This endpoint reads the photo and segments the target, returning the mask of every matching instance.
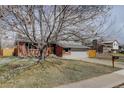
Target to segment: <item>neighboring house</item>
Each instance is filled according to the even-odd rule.
[[[101,42],[101,44],[103,47],[103,52],[110,52],[110,53],[114,50],[118,50],[119,48],[119,44],[117,40],[112,40],[114,41],[107,41]]]
[[[97,41],[97,46],[96,50],[97,48],[97,53],[96,57],[99,58],[111,59],[111,53],[115,52],[115,50],[118,51],[119,44],[117,40],[107,40],[105,41],[100,41],[102,42]]]
[[[96,50],[98,54],[99,53],[110,53],[114,50],[118,50],[119,46],[119,42],[116,40],[108,40],[104,41],[98,40],[93,40],[92,43],[91,42],[88,46],[92,49]]]

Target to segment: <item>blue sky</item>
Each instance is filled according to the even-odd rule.
[[[112,38],[116,39],[122,44],[124,44],[124,5],[122,6],[113,6],[113,9],[112,7],[111,13],[110,20],[114,21],[114,22],[110,28],[109,32],[110,30],[110,32],[107,33],[111,33],[108,38]]]

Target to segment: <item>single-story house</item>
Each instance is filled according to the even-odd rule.
[[[32,56],[36,57],[40,56],[40,52],[39,49],[38,49],[32,45],[37,45],[35,46],[39,45],[37,43],[33,44],[27,39],[21,38],[15,39],[5,38],[4,40],[4,38],[0,40],[0,55],[3,56],[12,56],[12,55],[16,56],[25,57]],[[50,45],[46,51],[45,53],[46,55],[53,54],[54,54],[59,57],[68,58],[83,58],[88,56],[87,53],[87,51],[89,48],[83,45],[81,44],[83,43],[76,41],[78,42],[74,41],[59,41],[61,42],[51,43],[50,44]]]
[[[46,52],[46,55],[53,54],[54,54],[59,57],[68,58],[70,59],[75,58],[79,59],[80,58],[88,57],[87,52],[87,51],[89,48],[85,46],[78,42],[79,43],[77,43],[73,41],[60,41],[62,42],[52,43],[51,43]],[[17,39],[16,44],[17,48],[16,46],[14,53],[15,56],[19,56],[23,57],[28,56],[34,56],[38,57],[40,54],[38,49],[37,49],[33,46],[32,46],[31,42],[22,40],[18,40]],[[35,45],[37,45],[36,43]]]

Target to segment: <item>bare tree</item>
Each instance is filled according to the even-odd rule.
[[[3,24],[2,28],[3,27],[7,27],[5,29],[17,32],[19,34],[26,37],[33,43],[37,43],[38,45],[39,46],[35,46],[40,50],[40,59],[38,60],[44,59],[44,52],[47,47],[48,47],[49,43],[53,42],[57,42],[63,40],[73,39],[78,38],[79,40],[85,38],[82,36],[86,36],[86,33],[90,33],[90,30],[89,32],[85,29],[87,29],[87,26],[84,27],[84,24],[87,25],[92,22],[92,20],[96,19],[97,17],[105,15],[109,9],[107,6],[69,6],[65,5],[61,6],[60,5],[56,6],[57,5],[53,6],[1,6],[1,11],[0,19]]]

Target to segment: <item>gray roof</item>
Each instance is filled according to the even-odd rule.
[[[105,41],[100,43],[104,44],[112,44],[114,42],[112,41]]]
[[[58,42],[57,44],[62,47],[65,48],[83,48],[88,49],[89,47],[83,45],[79,42],[69,41],[60,41],[62,42]]]
[[[62,46],[64,48],[83,48],[87,49],[89,48],[83,45],[59,45]]]
[[[82,49],[80,48],[86,49],[90,48],[81,44],[83,43],[71,41],[60,41],[56,43],[54,43],[64,48],[79,48]],[[15,41],[19,41],[30,42],[30,40],[28,39],[18,39]],[[52,44],[54,44],[53,42]]]
[[[16,39],[17,42],[32,42],[28,39]]]

